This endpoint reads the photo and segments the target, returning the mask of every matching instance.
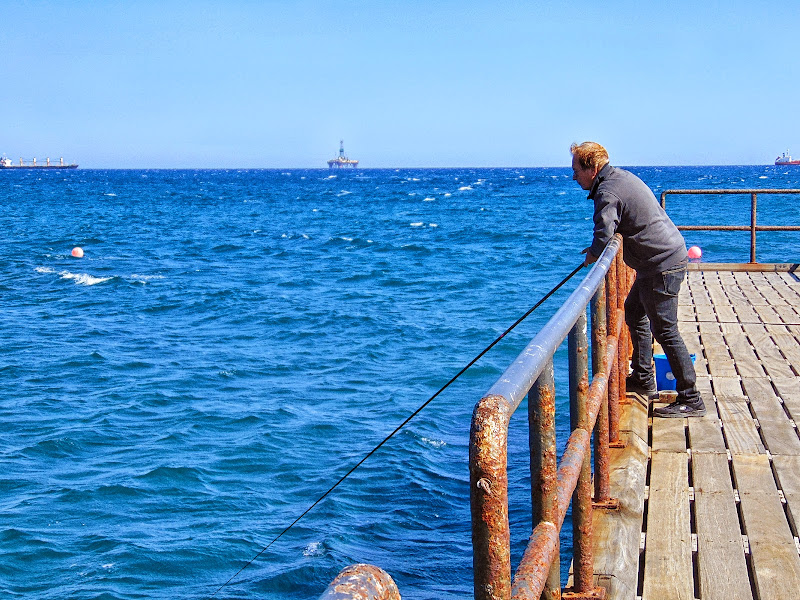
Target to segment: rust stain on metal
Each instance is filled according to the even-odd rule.
[[[591,435],[583,429],[576,429],[570,436],[558,470],[558,511],[556,525],[561,528],[573,493],[576,487],[578,479],[584,458],[591,442]]]
[[[510,536],[508,520],[507,473],[507,446],[508,424],[511,412],[510,404],[503,396],[485,396],[476,406],[473,415],[470,436],[470,491],[472,522],[474,582],[475,598],[490,600],[508,597],[510,592]]]
[[[554,502],[556,490],[556,484],[557,462],[555,432],[555,389],[550,386],[541,386],[539,400],[540,408],[539,413],[541,420],[540,429],[542,441],[541,447],[542,459],[539,481],[542,502],[542,512],[541,519],[553,521]]]
[[[511,590],[511,598],[515,600],[539,598],[543,591],[549,574],[550,566],[554,559],[558,548],[558,531],[553,523],[544,521],[534,529],[520,564],[515,574],[513,586]]]
[[[619,500],[615,498],[609,498],[603,501],[593,501],[593,509],[598,509],[610,511],[619,510],[620,506]]]
[[[378,567],[367,564],[356,564],[347,567],[341,571],[323,594],[319,600],[400,600],[401,596],[397,587],[390,575]]]
[[[572,591],[572,588],[566,588],[562,594],[562,600],[605,600],[606,596],[606,590],[602,587],[598,587],[587,591],[581,592]]]

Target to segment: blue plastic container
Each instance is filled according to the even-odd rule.
[[[676,379],[672,372],[667,358],[665,354],[654,354],[653,357],[655,364],[655,372],[657,388],[659,391],[666,390],[676,390]],[[694,364],[696,357],[695,353],[690,355],[693,364]]]

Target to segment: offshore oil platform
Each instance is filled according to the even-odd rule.
[[[345,155],[343,145],[343,140],[340,140],[340,147],[338,156],[327,161],[327,163],[330,169],[337,168],[357,168],[359,161],[350,159]]]

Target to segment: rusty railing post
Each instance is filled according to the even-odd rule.
[[[608,336],[615,336],[619,325],[619,314],[618,310],[620,283],[617,276],[616,263],[613,263],[606,276],[606,290],[607,298],[606,307]],[[617,363],[610,367],[608,375],[609,380],[608,387],[608,405],[609,425],[608,432],[610,444],[615,441],[615,434],[618,438],[618,427],[614,427],[611,422],[615,413],[611,407],[619,407],[620,401],[620,371]],[[622,351],[622,345],[618,340],[617,362]]]
[[[588,444],[573,497],[573,592],[578,593],[590,591],[593,586],[592,493],[591,468],[591,446]],[[571,429],[581,428],[590,433],[589,418],[587,409],[588,387],[588,349],[586,313],[585,309],[578,317],[568,337],[570,394],[570,411]]]
[[[757,197],[756,193],[751,193],[751,224],[750,228],[751,232],[751,242],[750,263],[756,263],[756,224],[757,218],[756,214],[757,210]]]
[[[511,590],[510,535],[508,512],[507,442],[509,420],[513,410],[504,396],[490,394],[480,400],[474,410],[470,435],[469,461],[470,469],[470,497],[472,524],[474,595],[475,600],[493,600],[510,598]]]
[[[596,422],[594,436],[594,497],[595,503],[606,501],[610,496],[609,469],[609,437],[608,404],[609,392],[606,388]],[[605,287],[602,283],[592,300],[591,309],[592,353],[592,370],[593,376],[606,370],[605,362],[607,342],[606,313],[606,292]]]
[[[624,303],[627,296],[627,268],[623,260],[623,250],[621,246],[616,258],[616,288],[614,293],[615,297],[616,327],[610,331],[611,335],[618,336],[617,365],[617,372],[616,381],[618,392],[611,399],[609,406],[609,441],[615,446],[620,446],[619,424],[620,404],[626,397],[626,379],[628,370],[629,352],[629,346],[627,340],[627,332],[624,320]]]
[[[558,507],[557,496],[557,466],[555,420],[555,387],[552,357],[547,363],[528,394],[529,432],[532,511],[532,530],[542,521],[556,524]],[[541,596],[542,600],[557,600],[561,598],[560,579],[560,566],[559,551],[556,547],[556,552]]]

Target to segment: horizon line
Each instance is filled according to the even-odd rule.
[[[375,167],[339,168],[308,166],[280,167],[247,166],[231,167],[198,167],[186,166],[164,167],[105,167],[99,166],[79,167],[70,171],[81,170],[154,170],[160,171],[175,170],[261,170],[265,171],[308,170],[332,172],[357,172],[362,171],[418,169],[431,170],[500,169],[571,169],[571,165],[560,165],[556,166],[397,166]],[[793,165],[776,165],[772,163],[739,163],[737,164],[651,164],[629,165],[623,164],[611,165],[623,168],[666,168],[689,167],[776,167],[795,166]],[[11,167],[0,169],[0,171],[63,171],[64,169],[53,168],[49,169],[47,167],[28,169]]]

